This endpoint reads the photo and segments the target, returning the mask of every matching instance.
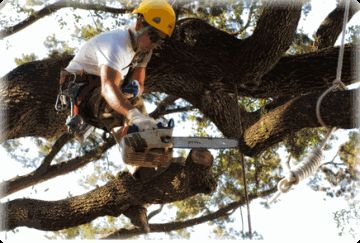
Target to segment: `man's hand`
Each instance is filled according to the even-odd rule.
[[[134,125],[138,126],[139,130],[140,131],[152,129],[156,129],[157,128],[157,124],[155,120],[147,115],[142,114],[137,108],[128,111],[127,119],[129,120],[130,125]]]
[[[139,95],[140,85],[138,81],[136,80],[131,80],[128,85],[127,85],[121,89],[121,90],[128,99],[137,97]]]

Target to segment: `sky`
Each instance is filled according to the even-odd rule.
[[[315,192],[308,187],[305,180],[288,193],[281,196],[280,201],[267,209],[259,205],[266,199],[259,199],[251,203],[251,211],[253,230],[259,231],[268,242],[289,240],[294,241],[314,240],[337,242],[354,242],[352,238],[338,238],[336,226],[332,217],[334,212],[347,206],[346,201],[337,199],[324,198],[324,193]],[[61,30],[55,18],[46,17],[27,28],[15,34],[0,41],[1,58],[0,63],[0,78],[16,66],[13,58],[34,52],[40,58],[46,57],[47,52],[43,44],[47,36],[51,34],[50,29],[61,39],[65,40],[69,33],[69,29]],[[6,200],[26,195],[31,198],[56,200],[66,197],[70,190],[72,195],[77,195],[83,193],[83,188],[76,186],[80,177],[79,173],[73,173],[68,175],[55,178],[49,181],[35,186],[36,193],[30,188],[21,191],[10,196]],[[302,18],[300,24],[305,33],[313,34],[316,30],[320,23],[335,6],[335,1],[323,0],[312,0],[312,10],[306,18]],[[6,165],[5,169],[0,170],[0,181],[30,172],[32,169],[22,167],[20,163],[15,161],[8,156],[2,147],[0,147],[0,156],[2,163]],[[43,232],[22,227],[17,234],[0,232],[0,240],[11,240],[15,241],[28,238],[37,239],[43,239]],[[192,235],[192,240],[200,240],[207,239],[208,226],[204,224],[194,228],[196,232]],[[189,126],[183,124],[176,127],[174,135],[184,135],[184,128],[189,136],[190,134]],[[338,131],[339,140],[334,143],[333,148],[346,141],[344,132]],[[360,23],[360,14],[357,14],[347,26]],[[89,164],[81,173],[86,174],[91,174],[94,165]],[[335,151],[329,151],[325,156],[324,161],[328,160],[334,156]],[[117,151],[114,147],[109,154],[112,159],[117,156]],[[28,144],[30,156],[37,149]],[[241,228],[238,218],[234,223],[234,227]],[[64,181],[68,183],[65,187],[59,187]],[[147,110],[151,111],[154,107],[149,105]],[[8,11],[5,6],[1,11]],[[242,213],[247,214],[244,208]],[[239,215],[239,211],[233,214]],[[156,220],[163,220],[154,218]]]

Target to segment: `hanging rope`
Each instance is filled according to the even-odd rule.
[[[312,175],[317,170],[321,163],[323,149],[331,136],[331,134],[337,129],[332,127],[327,133],[325,138],[322,142],[320,146],[315,148],[309,156],[305,160],[298,164],[294,168],[290,168],[290,169],[286,177],[281,180],[280,181],[277,186],[278,191],[267,203],[270,204],[277,200],[282,193],[286,193],[290,190],[292,186],[297,184],[301,181]]]
[[[350,0],[346,0],[344,16],[343,20],[342,29],[341,43],[339,53],[337,66],[336,77],[334,81],[333,80],[333,85],[324,92],[319,98],[316,107],[316,112],[317,118],[319,122],[322,126],[327,127],[327,126],[323,120],[320,113],[320,106],[322,101],[327,94],[334,90],[340,89],[345,90],[346,88],[345,84],[341,81],[342,70],[343,64],[343,59],[345,47],[345,39],[346,25],[348,21],[349,12]]]
[[[293,185],[297,185],[300,181],[305,179],[315,173],[320,165],[322,159],[322,155],[323,149],[331,136],[331,134],[336,130],[336,126],[328,129],[328,131],[325,137],[320,146],[316,147],[312,152],[309,157],[302,162],[298,164],[295,168],[290,168],[288,175],[279,182],[277,187],[279,191],[269,200],[268,204],[270,204],[277,200],[280,195],[289,191]],[[318,121],[323,127],[328,127],[321,117],[320,109],[322,101],[327,94],[338,89],[345,90],[346,88],[345,84],[341,80],[341,76],[343,64],[343,60],[345,45],[345,37],[346,25],[348,21],[349,10],[350,0],[346,0],[345,10],[344,15],[342,29],[342,35],[341,42],[338,59],[336,77],[331,87],[326,90],[319,98],[316,105],[316,113]]]
[[[247,214],[249,233],[249,238],[252,239],[252,232],[251,219],[249,201],[248,192],[247,188],[246,169],[245,159],[243,154],[240,149],[240,145],[238,148],[238,149],[240,157],[239,162],[241,163],[242,169],[243,186],[244,186],[245,199],[247,207]],[[241,116],[240,112],[241,112],[240,108],[237,113],[237,120],[240,126],[241,134],[245,133],[244,132]],[[235,88],[236,102],[238,102],[239,97],[238,92],[237,85],[235,82]]]

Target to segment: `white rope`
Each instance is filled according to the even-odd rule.
[[[300,163],[294,168],[289,170],[288,175],[279,182],[277,187],[278,191],[267,203],[270,204],[277,200],[280,195],[289,191],[293,185],[295,185],[310,176],[316,172],[321,163],[322,157],[322,152],[324,147],[331,136],[331,134],[336,130],[336,126],[329,129],[325,138],[322,142],[321,146],[315,148],[312,152],[309,157]],[[345,84],[341,80],[341,76],[343,64],[343,60],[345,45],[345,35],[346,25],[348,20],[350,0],[346,0],[345,10],[342,29],[342,36],[338,60],[337,71],[335,80],[333,81],[333,85],[324,92],[319,98],[316,105],[316,113],[318,121],[323,127],[328,127],[323,120],[320,113],[320,109],[322,101],[327,94],[334,90],[339,89],[345,90],[346,88]]]
[[[346,25],[348,21],[349,11],[350,4],[350,0],[344,0],[346,1],[345,6],[345,10],[344,17],[343,21],[342,30],[341,44],[339,53],[337,69],[337,73],[335,81],[340,81],[341,83],[341,78],[343,62],[344,50],[345,43],[345,39]]]
[[[316,114],[318,122],[324,127],[328,127],[324,121],[323,120],[320,111],[321,104],[325,96],[329,93],[337,89],[338,89],[338,83],[334,84],[324,92],[322,94],[318,99],[317,101],[316,108]],[[341,80],[340,82],[342,83]]]
[[[334,128],[330,129],[326,135],[320,146],[316,147],[309,156],[300,163],[295,166],[296,167],[290,169],[286,177],[281,180],[280,181],[277,186],[278,192],[269,200],[268,204],[270,204],[277,200],[277,199],[282,193],[286,193],[290,190],[292,186],[297,184],[301,181],[305,179],[315,173],[319,167],[321,163],[322,157],[322,152],[324,147],[331,136],[332,132],[336,130],[335,126]]]
[[[319,122],[322,126],[327,127],[321,116],[320,109],[321,103],[325,96],[332,91],[341,88],[339,89],[345,90],[346,88],[345,84],[341,81],[342,69],[343,65],[343,61],[345,46],[345,41],[346,25],[348,21],[350,2],[350,0],[346,0],[345,6],[344,19],[343,17],[342,32],[341,41],[338,59],[336,77],[334,81],[333,80],[333,85],[324,92],[319,98],[317,102],[316,108],[316,112],[317,118]]]

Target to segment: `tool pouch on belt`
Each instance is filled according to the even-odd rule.
[[[60,87],[65,92],[69,83],[73,82],[76,84],[81,84],[80,90],[74,96],[79,113],[86,123],[96,127],[110,132],[111,129],[116,126],[123,126],[125,121],[125,117],[112,110],[101,94],[101,81],[99,76],[84,73],[76,74],[71,73],[64,70],[61,72],[59,81]],[[137,97],[129,100],[134,107],[139,109],[142,113],[146,113],[145,107],[142,98]],[[127,83],[128,77],[133,73],[129,71],[124,80],[123,85]]]
[[[107,104],[105,100],[101,95],[101,87],[96,87],[93,91],[88,99],[80,105],[80,112],[84,117],[85,121],[91,125],[95,126],[102,129],[110,132],[113,127],[123,126],[126,120],[124,116],[116,112]],[[140,110],[141,112],[146,114],[146,111],[142,97],[137,97],[128,101],[136,108]]]

